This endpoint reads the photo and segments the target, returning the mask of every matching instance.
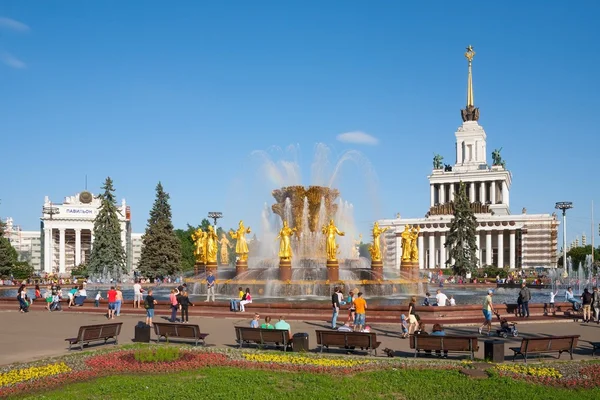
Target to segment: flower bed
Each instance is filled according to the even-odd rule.
[[[567,362],[563,363],[555,363],[548,365],[529,366],[520,364],[509,364],[496,366],[491,370],[501,376],[506,376],[534,383],[550,386],[572,388],[591,388],[600,387],[600,364],[596,363],[582,362]]]
[[[335,368],[348,368],[361,366],[375,363],[374,360],[339,359],[321,358],[292,355],[281,355],[266,353],[261,353],[251,354],[247,353],[242,355],[246,360],[261,363],[269,363],[286,364],[306,366],[321,366]]]
[[[35,380],[55,375],[57,375],[71,371],[71,368],[63,362],[60,363],[50,364],[43,366],[36,366],[20,369],[14,369],[0,375],[0,388],[7,386],[12,385],[26,381]]]

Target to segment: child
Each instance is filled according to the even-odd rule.
[[[401,316],[401,336],[402,338],[406,338],[409,336],[408,333],[408,324],[406,318],[406,317],[403,313]]]
[[[429,302],[430,293],[428,292],[426,292],[425,297],[423,304],[423,306],[430,306],[430,300]]]
[[[95,307],[98,308],[99,306],[99,301],[103,299],[101,296],[101,292],[99,291],[98,291],[95,297]]]
[[[549,304],[550,306],[550,310],[554,316],[555,314],[555,297],[558,293],[558,289],[557,288],[556,292],[550,292],[550,300]]]
[[[453,295],[451,295],[449,300],[450,304],[450,306],[456,306],[456,302]]]

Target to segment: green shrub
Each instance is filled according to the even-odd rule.
[[[179,348],[175,347],[166,346],[164,347],[152,348],[148,348],[139,350],[134,353],[134,357],[137,361],[142,362],[154,363],[159,362],[168,362],[178,360],[181,356]]]

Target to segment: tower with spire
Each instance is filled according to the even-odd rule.
[[[512,177],[501,157],[501,148],[490,151],[491,163],[487,158],[488,153],[486,132],[479,123],[480,111],[474,100],[473,70],[474,50],[469,44],[464,55],[468,63],[466,105],[461,111],[462,123],[455,132],[455,163],[443,165],[441,155],[434,156],[432,173],[428,176],[430,188],[430,204],[424,218],[400,218],[378,221],[380,226],[390,228],[386,234],[387,248],[384,264],[400,267],[401,239],[403,228],[417,226],[421,229],[418,237],[419,265],[422,269],[448,268],[454,261],[447,258],[446,238],[453,217],[455,196],[462,181],[465,185],[467,194],[478,224],[476,234],[477,256],[481,266],[488,265],[513,268],[548,266],[556,266],[557,228],[559,223],[553,214],[528,214],[524,211],[520,214],[510,214],[510,192]]]

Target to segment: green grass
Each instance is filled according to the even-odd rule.
[[[18,397],[22,399],[99,399],[144,399],[153,400],[183,398],[222,399],[226,400],[271,399],[308,399],[312,400],[333,399],[337,400],[346,399],[407,399],[416,400],[449,399],[472,400],[499,399],[554,400],[597,399],[600,394],[598,389],[584,391],[557,389],[499,377],[478,380],[468,378],[455,371],[431,370],[390,370],[362,373],[351,376],[336,376],[317,374],[235,369],[227,367],[214,367],[166,375],[121,375],[102,378],[88,382],[73,384],[51,392]]]

